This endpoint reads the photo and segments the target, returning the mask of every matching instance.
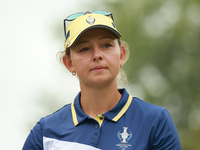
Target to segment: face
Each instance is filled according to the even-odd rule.
[[[114,34],[108,30],[106,29],[98,28],[94,28],[96,29],[91,29],[87,31],[82,35],[79,38],[76,42],[70,49],[70,57],[65,57],[63,62],[68,69],[68,70],[72,71],[76,71],[80,81],[80,84],[92,87],[93,86],[102,86],[113,82],[117,82],[116,78],[118,74],[120,68],[120,64],[123,63],[125,56],[125,51],[124,47],[120,46],[118,40]]]

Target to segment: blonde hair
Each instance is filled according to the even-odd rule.
[[[119,84],[128,83],[127,76],[123,69],[121,68],[119,71],[117,78],[118,85]],[[70,57],[70,48],[66,48],[66,50],[58,52],[57,55],[57,59],[62,65],[64,64],[63,61],[63,57],[66,55]],[[120,46],[124,46],[126,51],[126,54],[125,59],[123,63],[123,65],[128,61],[129,55],[129,48],[128,44],[124,41],[123,41],[120,39],[118,39],[118,42]]]
[[[128,81],[127,76],[124,70],[121,68],[119,71],[117,78],[117,83],[120,84],[127,83],[128,85]],[[128,60],[129,59],[129,55],[130,53],[128,44],[124,41],[119,40],[119,43],[120,45],[125,47],[126,52],[125,59],[123,63],[124,66],[125,64]]]

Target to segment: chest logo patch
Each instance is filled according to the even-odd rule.
[[[122,142],[116,145],[117,146],[120,148],[122,149],[120,150],[122,150],[130,149],[128,148],[132,145],[128,144],[128,141],[132,138],[132,134],[130,130],[128,133],[128,127],[123,127],[123,132],[119,131],[117,134],[118,139]]]

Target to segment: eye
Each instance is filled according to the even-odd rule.
[[[83,48],[79,51],[81,52],[84,52],[89,50],[89,48],[85,48],[87,47]]]
[[[103,48],[104,46],[104,48],[108,48],[112,45],[110,44],[104,44]]]

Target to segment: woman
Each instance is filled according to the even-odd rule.
[[[169,113],[165,108],[153,105],[134,97],[130,96],[125,89],[117,89],[117,77],[122,66],[125,62],[126,54],[126,48],[121,44],[120,35],[114,24],[112,14],[108,12],[100,11],[92,11],[94,12],[78,13],[71,15],[64,20],[64,27],[66,21],[71,21],[66,31],[65,52],[61,57],[64,64],[71,73],[78,76],[81,91],[77,96],[72,103],[65,106],[51,115],[45,117],[40,120],[31,131],[24,145],[23,150],[52,150],[56,149],[63,150],[97,150],[101,149],[106,150],[130,150],[181,150],[181,146],[177,131]]]

